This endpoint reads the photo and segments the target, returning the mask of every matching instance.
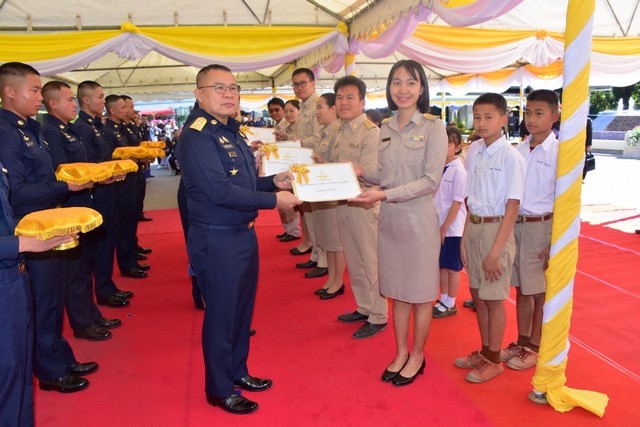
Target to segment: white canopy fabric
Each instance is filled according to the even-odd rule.
[[[291,70],[304,65],[315,70],[320,90],[330,90],[336,78],[345,74],[345,62],[352,56],[348,72],[362,78],[371,90],[383,90],[389,69],[398,59],[411,58],[423,63],[428,71],[432,93],[445,91],[454,95],[491,90],[501,92],[512,86],[524,85],[539,88],[559,88],[562,84],[562,37],[567,0],[541,3],[537,0],[453,0],[431,1],[403,0],[314,1],[266,0],[230,0],[221,5],[203,8],[201,3],[193,0],[143,2],[139,1],[112,0],[107,3],[95,0],[47,2],[35,0],[0,0],[0,58],[0,62],[11,60],[1,54],[6,37],[56,34],[63,30],[79,36],[108,29],[114,32],[100,43],[65,57],[30,62],[44,74],[76,83],[85,80],[97,80],[109,93],[129,93],[140,99],[178,99],[191,96],[198,68],[212,62],[223,62],[234,70],[243,89],[268,96],[276,87],[279,92],[289,93]],[[593,51],[591,84],[625,86],[640,80],[640,21],[637,0],[597,0],[594,18],[594,35],[617,38],[603,41],[604,51]],[[297,27],[326,29],[324,34],[290,48],[256,55],[214,55],[185,50],[154,36],[161,31],[152,32],[148,26],[167,31],[204,26],[227,26],[228,31],[256,24],[266,32],[252,41],[257,45],[269,43],[268,29],[286,29],[293,35]],[[606,52],[607,46],[621,40],[638,43],[623,54]],[[470,31],[481,31],[482,36],[454,32],[450,25],[471,25]],[[500,42],[488,41],[498,31],[515,32]],[[341,27],[341,23],[348,23],[349,40]],[[35,43],[27,49],[40,49]]]

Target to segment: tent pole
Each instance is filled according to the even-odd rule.
[[[445,109],[446,105],[446,92],[442,91],[441,94],[441,119],[444,123],[446,120],[446,113]]]

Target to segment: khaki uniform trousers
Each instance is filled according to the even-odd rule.
[[[304,214],[303,219],[306,225],[308,233],[313,245],[313,248],[311,253],[310,260],[314,261],[318,263],[318,267],[325,268],[327,267],[326,251],[320,248],[317,244],[316,233],[317,231],[314,224],[313,205],[314,204],[306,202],[301,205],[301,208]]]
[[[380,204],[348,203],[342,203],[337,209],[338,230],[344,253],[351,284],[352,291],[358,307],[357,312],[369,316],[368,321],[374,324],[386,323],[388,316],[388,306],[386,298],[380,294],[378,276],[377,243],[379,215]]]

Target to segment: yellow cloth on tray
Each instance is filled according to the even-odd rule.
[[[158,148],[134,147],[117,147],[114,151],[112,155],[113,159],[142,159],[160,157],[164,157],[166,155],[162,149]]]
[[[35,237],[39,240],[46,240],[56,236],[65,236],[73,233],[90,231],[96,228],[102,224],[103,218],[101,214],[93,209],[84,207],[68,207],[64,208],[49,209],[30,213],[23,217],[17,225],[15,230],[15,234],[31,237]]]
[[[162,149],[166,148],[166,143],[163,141],[143,141],[141,142],[140,143],[140,147],[149,148],[157,148]]]
[[[121,160],[117,160],[107,161],[99,163],[99,164],[107,167],[111,169],[113,175],[124,175],[131,172],[136,172],[138,169],[138,165],[133,161],[129,159],[123,159]]]
[[[89,182],[99,182],[109,178],[113,175],[111,168],[95,163],[82,163],[78,163],[60,164],[57,169],[55,174],[57,180],[71,184],[78,185],[83,185]]]

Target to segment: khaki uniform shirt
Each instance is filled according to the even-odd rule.
[[[298,137],[300,138],[302,147],[314,149],[320,138],[320,126],[317,121],[316,112],[316,104],[319,94],[315,93],[305,101],[300,103],[300,111],[298,121],[296,124],[298,127]]]
[[[322,127],[320,133],[320,142],[316,146],[313,153],[319,156],[326,162],[330,162],[331,152],[335,144],[335,140],[338,133],[338,131],[341,127],[341,123],[339,118],[330,124]]]
[[[336,135],[335,142],[331,150],[330,161],[336,163],[349,161],[358,165],[363,169],[365,176],[373,174],[377,170],[378,160],[378,150],[380,130],[375,124],[367,119],[364,113],[356,118],[346,123],[341,120],[341,126]],[[360,181],[361,187],[370,187],[366,182]]]

